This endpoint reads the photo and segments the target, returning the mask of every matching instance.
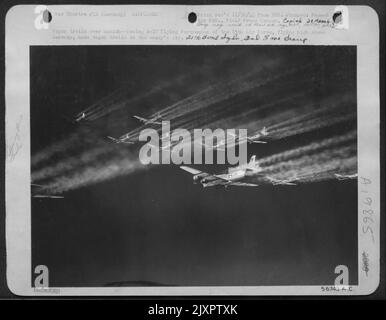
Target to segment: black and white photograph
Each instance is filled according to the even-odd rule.
[[[257,296],[355,296],[374,294],[380,282],[380,148],[378,34],[377,16],[369,6],[344,6],[166,6],[23,5],[10,9],[6,21],[6,214],[7,284],[13,294],[24,296]]]
[[[245,286],[290,285],[333,285],[336,277],[335,268],[342,264],[349,269],[349,284],[357,285],[357,181],[356,48],[349,46],[308,47],[288,46],[194,46],[92,46],[42,47],[30,48],[31,139],[32,273],[37,265],[45,265],[49,270],[50,285],[55,287],[150,286]],[[235,154],[247,151],[247,163],[232,166],[218,163],[222,146],[226,149],[229,143],[214,136],[211,147],[193,137],[195,129],[247,130],[244,141],[237,135]],[[139,135],[149,128],[160,134],[155,143],[139,140]],[[184,128],[191,139],[171,142],[170,132]],[[144,165],[140,152],[150,144],[147,153],[155,153],[157,162]],[[165,162],[165,146],[169,154],[177,151],[180,158]],[[198,151],[202,151],[201,164],[197,165]],[[211,151],[214,159],[211,164],[206,164]],[[167,123],[171,129],[163,133]]]

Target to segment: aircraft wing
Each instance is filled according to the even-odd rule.
[[[250,183],[239,182],[232,182],[227,185],[234,186],[238,186],[251,187],[255,187],[259,185]]]
[[[158,121],[151,121],[151,123],[159,125],[162,125],[162,122]]]
[[[60,199],[64,198],[63,196],[47,195],[42,195],[39,194],[31,196],[34,198],[45,198],[56,199]]]
[[[180,166],[180,168],[194,175],[196,175],[200,174],[204,176],[205,176],[206,179],[210,179],[210,182],[221,181],[224,183],[230,182],[227,180],[217,175],[212,174],[202,171],[186,166]]]
[[[149,120],[135,115],[133,117],[140,121],[145,122]]]
[[[271,177],[267,177],[269,181],[270,182],[274,185],[296,185],[296,183],[292,182],[297,180],[299,179],[287,180],[281,180],[275,179]]]
[[[181,169],[186,171],[194,175],[202,173],[205,173],[201,171],[187,166],[180,166]]]
[[[107,136],[108,139],[116,143],[120,142],[118,141],[120,140],[111,136]]]

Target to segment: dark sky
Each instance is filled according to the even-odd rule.
[[[190,176],[173,165],[162,165],[154,168],[69,192],[60,200],[32,200],[32,267],[42,263],[50,269],[50,286],[102,286],[108,283],[139,281],[152,281],[160,284],[175,285],[316,285],[334,284],[334,268],[341,264],[349,266],[351,283],[357,283],[357,181],[329,181],[294,186],[268,186],[257,189],[202,189],[197,185],[193,185]],[[333,93],[335,87],[355,89],[356,49],[351,47],[223,46],[212,47],[114,46],[73,46],[67,47],[31,47],[31,141],[32,155],[47,146],[69,135],[77,127],[64,118],[70,117],[117,88],[125,86],[134,94],[148,90],[160,81],[215,65],[207,73],[208,78],[217,79],[241,70],[234,67],[239,56],[246,57],[247,63],[259,63],[260,58],[274,55],[283,57],[295,65],[316,61],[323,62],[308,79],[316,83],[312,96],[315,101]],[[339,127],[272,143],[265,151],[253,146],[248,153],[262,155],[279,151],[317,136],[324,137],[347,129]],[[186,93],[180,86],[176,92],[170,90],[151,104],[135,105],[136,111],[147,112],[157,103],[180,99]],[[104,121],[91,125],[91,130],[103,136],[108,127]],[[136,124],[132,119],[115,129],[118,135]],[[337,79],[332,76],[337,65],[344,77]]]

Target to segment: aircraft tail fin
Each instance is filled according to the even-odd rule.
[[[268,129],[267,131],[266,127],[263,127],[262,131],[261,129],[261,134],[265,136],[268,135]]]
[[[250,159],[249,163],[247,164],[246,169],[255,173],[262,171],[261,166],[260,168],[259,162],[260,161],[256,160],[256,155],[253,155]]]

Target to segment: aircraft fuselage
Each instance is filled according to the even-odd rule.
[[[238,181],[244,178],[245,176],[245,170],[239,170],[231,173],[222,174],[214,176],[215,177],[205,177],[200,181],[204,188],[205,187],[210,187],[220,185],[226,185],[231,183],[232,182]]]

